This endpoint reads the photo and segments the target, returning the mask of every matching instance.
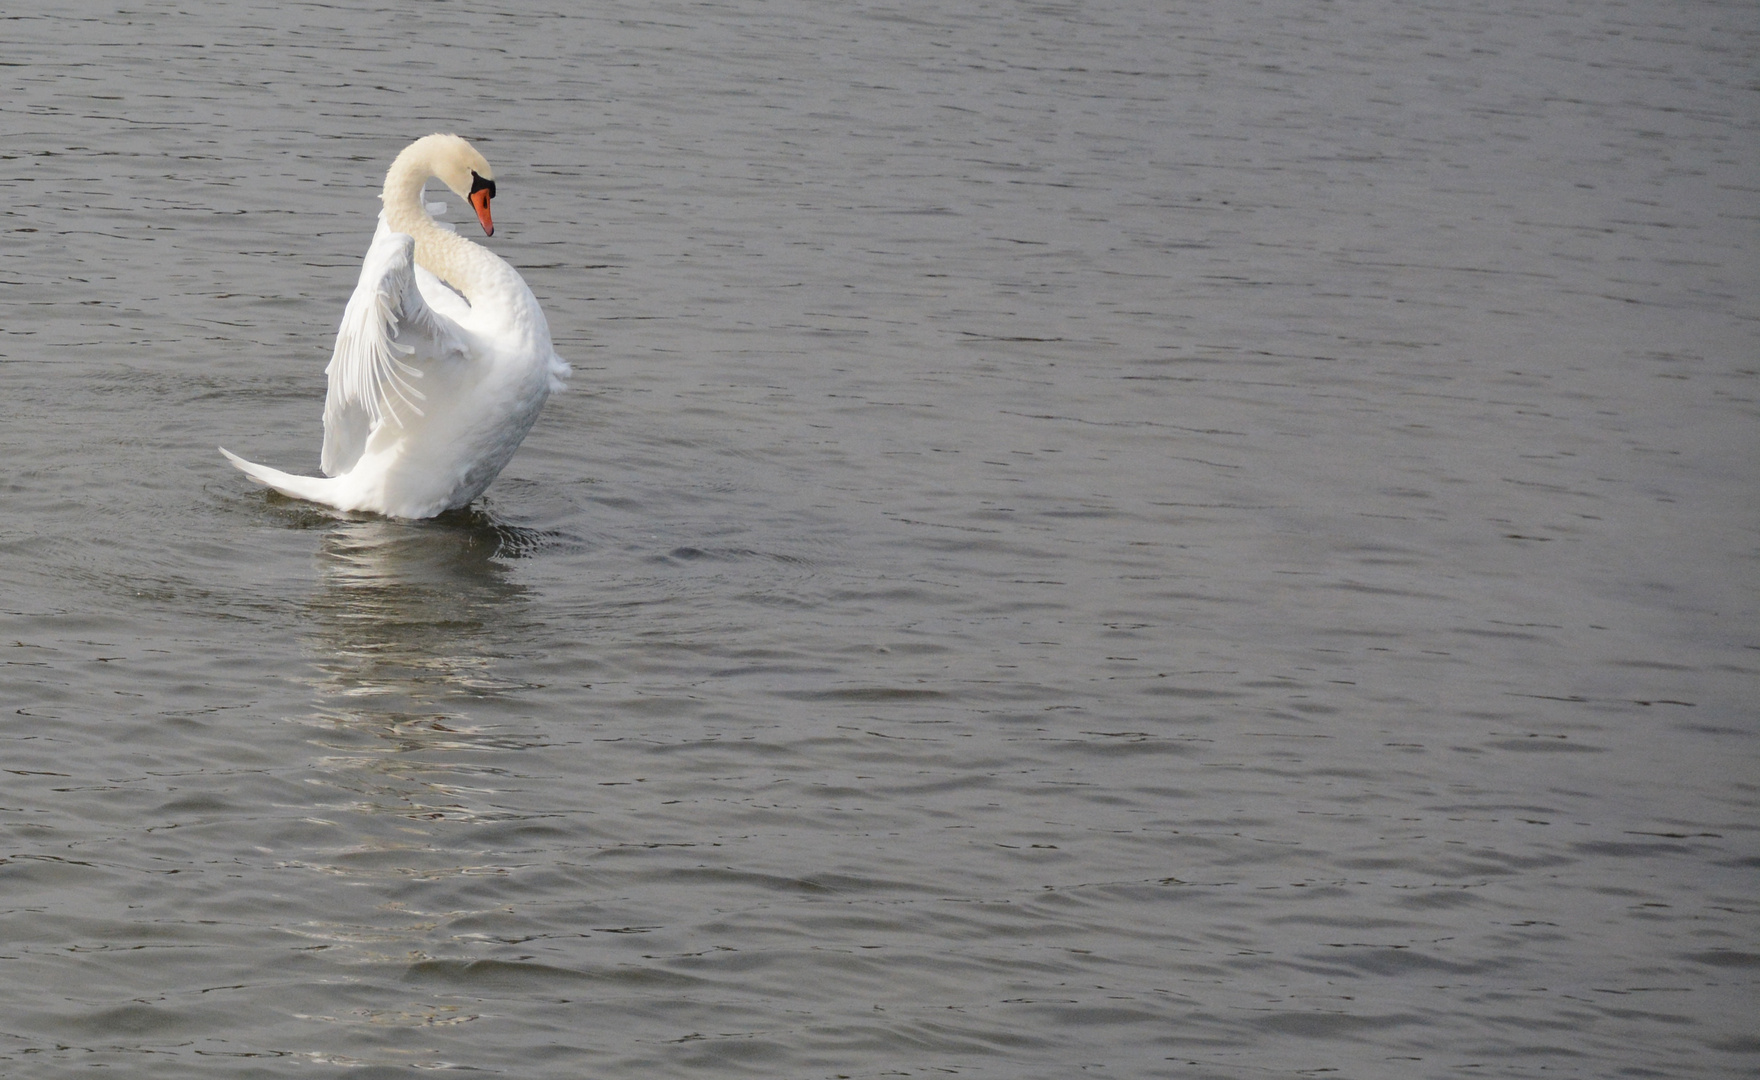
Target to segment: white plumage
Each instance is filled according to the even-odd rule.
[[[421,138],[400,154],[387,173],[379,224],[341,323],[329,367],[321,463],[325,477],[295,476],[221,452],[248,476],[287,495],[350,511],[370,511],[396,517],[423,518],[466,505],[491,483],[528,433],[549,393],[562,389],[570,368],[554,353],[544,315],[520,275],[495,254],[432,219],[421,193],[426,180],[435,177],[473,205],[486,233],[494,232],[488,204],[495,190],[490,166],[465,140],[449,134]]]

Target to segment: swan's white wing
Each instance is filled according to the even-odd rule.
[[[328,381],[321,469],[331,477],[349,471],[360,457],[372,432],[385,424],[404,425],[424,415],[420,385],[425,369],[437,361],[464,354],[462,334],[447,310],[455,305],[468,312],[468,305],[454,293],[431,308],[417,282],[418,271],[413,259],[414,241],[409,235],[389,232],[382,221],[365,258],[360,279],[346,307],[327,372]],[[434,278],[433,293],[451,291]]]
[[[469,320],[471,309],[469,302],[457,291],[423,267],[416,265],[414,272],[419,293],[431,311],[457,324],[464,324]]]

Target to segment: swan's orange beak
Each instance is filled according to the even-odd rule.
[[[491,187],[485,186],[471,192],[469,196],[469,200],[475,211],[486,235],[492,236],[494,232],[490,206],[493,191]]]

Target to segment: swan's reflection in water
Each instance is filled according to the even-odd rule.
[[[543,743],[543,736],[531,729],[521,695],[533,685],[518,677],[531,639],[532,617],[528,589],[516,580],[510,561],[545,547],[548,536],[502,523],[478,511],[414,523],[377,518],[338,520],[327,528],[317,555],[317,585],[307,605],[316,723],[326,753],[319,761],[316,782],[352,793],[344,798],[360,813],[411,818],[481,820],[505,810],[497,796],[511,767],[504,755]]]
[[[531,554],[545,544],[545,535],[502,523],[479,511],[452,514],[421,523],[383,519],[340,520],[325,533],[318,557],[318,587],[308,605],[320,678],[317,689],[335,707],[337,698],[383,698],[371,706],[359,701],[347,709],[381,713],[445,711],[446,701],[494,695],[522,685],[498,672],[498,665],[527,616],[527,589],[514,579],[507,560]]]
[[[544,735],[535,729],[518,672],[529,655],[534,623],[530,591],[517,580],[513,561],[547,546],[551,537],[504,524],[479,511],[420,522],[346,518],[325,524],[306,619],[313,670],[315,755],[305,782],[313,786],[300,852],[286,864],[317,871],[315,891],[325,899],[283,929],[316,943],[344,974],[357,964],[397,966],[437,957],[477,957],[482,935],[458,929],[480,915],[479,884],[515,872],[504,852],[504,833],[548,811],[530,806],[527,788]],[[436,1005],[415,993],[404,1012],[364,1018],[340,1014],[332,1019],[345,1026],[436,1023]]]

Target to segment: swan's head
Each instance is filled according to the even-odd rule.
[[[492,168],[483,156],[463,138],[449,134],[435,134],[420,139],[405,150],[400,156],[418,155],[420,165],[473,207],[486,234],[493,235],[493,224],[489,204],[496,192]]]

